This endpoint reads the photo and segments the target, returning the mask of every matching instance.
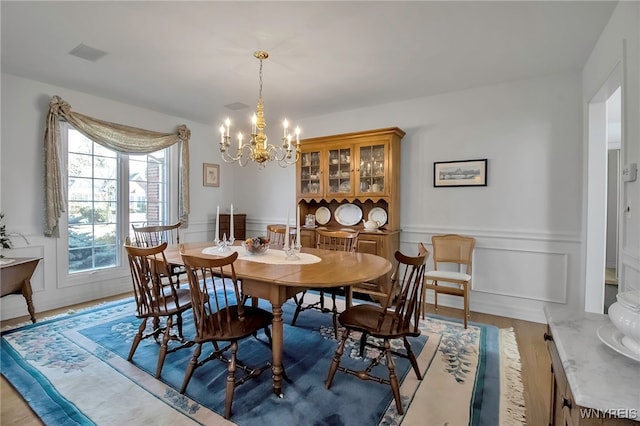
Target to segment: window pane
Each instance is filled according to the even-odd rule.
[[[117,177],[116,175],[117,171],[117,158],[110,158],[102,156],[94,156],[94,163],[95,177],[100,178],[109,178],[113,179]]]
[[[92,168],[92,156],[89,155],[69,153],[68,158],[68,172],[69,176],[86,177],[91,177],[93,173]]]
[[[118,153],[93,142],[71,127],[67,127],[68,201],[68,223],[69,273],[119,266],[121,262],[120,232],[124,226],[119,214],[123,194],[129,194],[129,224],[165,223],[167,215],[167,194],[168,190],[167,173],[167,150],[145,155],[134,155],[128,156]],[[129,160],[129,180],[120,181],[119,169],[120,161]]]

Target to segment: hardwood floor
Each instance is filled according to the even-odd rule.
[[[550,367],[550,362],[543,336],[547,325],[509,318],[471,312],[471,321],[494,325],[500,328],[507,328],[512,327],[515,331],[521,358],[522,369],[521,373],[525,391],[525,399],[527,424],[533,426],[548,425],[550,382],[551,378]],[[0,386],[0,423],[4,426],[27,426],[43,424],[37,417],[23,399],[7,381],[2,376]],[[126,295],[118,296],[37,314],[38,319],[66,312],[70,309],[78,309],[104,301],[119,299]],[[458,317],[462,314],[460,310],[440,307],[438,314],[453,317]],[[28,321],[28,316],[1,322],[2,327],[18,324]],[[433,306],[429,305],[427,311],[433,313]]]

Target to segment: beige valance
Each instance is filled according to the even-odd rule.
[[[132,127],[100,120],[72,111],[70,105],[58,96],[54,96],[50,102],[44,139],[45,157],[45,224],[44,235],[51,237],[59,237],[59,218],[66,209],[67,203],[66,188],[63,183],[62,172],[65,168],[61,160],[59,119],[63,119],[84,135],[99,144],[116,151],[137,154],[147,154],[166,148],[180,142],[179,205],[179,218],[182,223],[187,223],[189,211],[189,152],[188,145],[190,137],[190,131],[186,125],[180,125],[175,133],[161,133]]]

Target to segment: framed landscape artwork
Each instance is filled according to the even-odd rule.
[[[449,187],[472,186],[487,186],[487,159],[477,159],[475,160],[452,161],[442,162],[434,162],[434,187]]]
[[[218,187],[220,186],[220,174],[219,165],[215,164],[203,163],[203,186]]]

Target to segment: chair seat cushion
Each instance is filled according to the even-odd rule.
[[[393,311],[385,311],[379,306],[368,304],[364,304],[351,307],[342,312],[338,317],[340,324],[344,327],[361,331],[365,331],[375,337],[384,338],[393,338],[405,336],[417,336],[421,332],[411,324],[400,328],[394,320],[395,315]],[[378,329],[379,318],[382,313],[384,316],[382,326]]]
[[[471,281],[471,276],[467,274],[460,272],[452,271],[436,270],[432,270],[434,271],[429,271],[424,274],[424,277],[431,280],[440,280],[467,281]]]

